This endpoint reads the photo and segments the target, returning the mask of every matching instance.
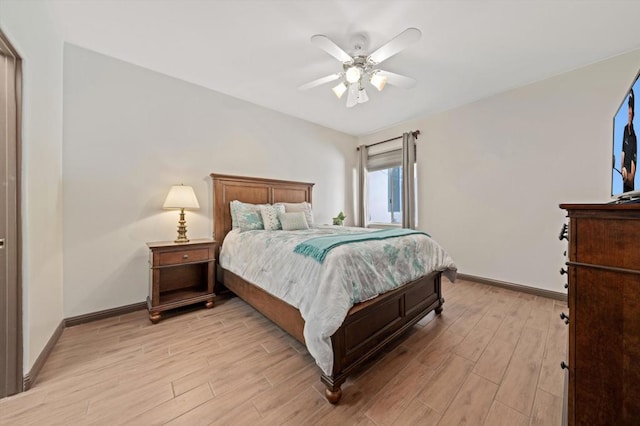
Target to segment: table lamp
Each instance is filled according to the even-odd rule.
[[[185,209],[199,209],[199,205],[193,189],[191,186],[186,186],[181,184],[172,186],[165,200],[163,207],[165,209],[180,209],[180,212],[178,226],[178,236],[174,243],[183,243],[190,242],[186,235]]]

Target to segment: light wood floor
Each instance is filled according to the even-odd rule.
[[[265,424],[460,425],[560,425],[564,374],[559,365],[565,358],[567,328],[558,316],[568,308],[561,302],[466,281],[443,282],[446,305],[440,318],[430,314],[387,351],[344,384],[341,404],[332,407],[324,398],[319,369],[303,347],[238,298],[221,299],[213,310],[198,309],[185,312],[152,325],[143,311],[65,329],[32,390],[0,401],[0,424],[138,424]]]

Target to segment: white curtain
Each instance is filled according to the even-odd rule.
[[[402,227],[404,228],[415,229],[416,225],[416,202],[415,173],[416,151],[416,140],[413,132],[403,133],[402,140],[402,170],[403,184],[402,193],[403,207],[402,216],[403,220]]]
[[[365,144],[358,147],[358,168],[357,172],[358,176],[358,211],[356,219],[356,226],[366,227],[367,208],[366,201],[367,203],[366,194],[366,176],[367,170],[368,150]]]

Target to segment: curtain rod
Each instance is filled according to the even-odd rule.
[[[402,139],[403,136],[399,136],[397,137],[391,138],[386,140],[367,145],[365,145],[365,148],[367,148],[384,143],[400,139]],[[419,134],[420,136],[420,130],[418,130],[409,133],[413,133],[415,139],[416,137],[416,140]],[[357,150],[361,149],[359,148],[361,147],[357,147]]]

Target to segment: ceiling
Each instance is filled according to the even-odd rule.
[[[640,47],[640,1],[526,1],[522,0],[496,1],[469,0],[465,1],[250,0],[78,1],[57,0],[48,2],[52,18],[65,41],[278,111],[353,135],[365,135],[416,117],[426,117],[507,90],[563,73]],[[348,109],[332,92],[330,83],[301,93],[296,87],[309,81],[341,70],[341,63],[310,43],[310,37],[316,34],[326,35],[347,51],[351,50],[350,42],[356,34],[364,34],[368,40],[367,54],[410,26],[422,30],[422,40],[383,63],[381,68],[417,79],[415,88],[405,90],[389,85],[381,92],[368,88],[370,101]]]

